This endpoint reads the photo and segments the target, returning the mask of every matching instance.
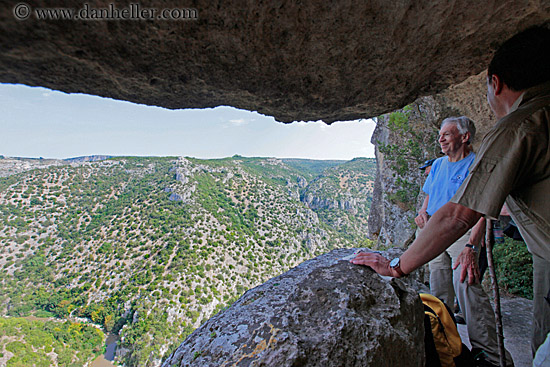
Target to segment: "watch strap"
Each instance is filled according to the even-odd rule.
[[[393,267],[390,263],[390,267],[396,271],[400,276],[400,277],[404,277],[406,274],[401,270],[400,265],[400,259],[396,259],[398,260],[396,265],[393,265]]]
[[[479,250],[477,246],[473,245],[468,243],[468,244],[465,245],[465,247],[471,248],[474,252],[478,252],[478,250]]]

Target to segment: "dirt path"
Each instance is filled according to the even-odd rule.
[[[530,342],[532,317],[532,301],[522,298],[513,298],[506,296],[501,296],[501,306],[503,317],[503,324],[505,340],[505,346],[511,353],[514,361],[515,367],[532,367],[532,359]],[[470,347],[466,325],[457,325],[464,343]]]

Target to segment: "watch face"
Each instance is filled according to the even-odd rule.
[[[394,258],[392,261],[391,259],[390,266],[393,268],[397,266],[398,266],[400,259],[398,258]]]

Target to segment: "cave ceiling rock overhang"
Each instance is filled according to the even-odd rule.
[[[499,43],[521,30],[550,20],[550,0],[509,0],[480,2],[476,0],[437,1],[419,0],[387,1],[383,0],[322,2],[316,1],[209,1],[193,0],[188,2],[174,1],[140,1],[142,7],[180,8],[185,5],[197,10],[198,18],[194,20],[166,21],[123,20],[117,21],[37,20],[32,15],[26,20],[16,20],[13,10],[17,1],[3,1],[0,5],[0,82],[40,86],[69,93],[83,93],[172,109],[205,108],[228,105],[269,115],[282,122],[322,120],[326,122],[372,117],[400,108],[421,96],[436,94],[483,71]],[[65,8],[81,9],[82,1],[69,0],[62,2]],[[32,8],[53,6],[47,1],[28,1]],[[90,6],[107,7],[109,2],[90,2]],[[131,2],[117,1],[115,6],[122,8]]]

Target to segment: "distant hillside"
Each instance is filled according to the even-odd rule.
[[[112,156],[102,155],[93,155],[89,156],[83,156],[71,158],[64,159],[65,161],[70,162],[91,162],[105,160],[111,158],[112,158]]]
[[[260,284],[308,259],[337,247],[354,247],[366,242],[366,232],[362,232],[370,204],[374,174],[374,159],[358,159],[348,162],[269,159],[238,157],[210,160],[187,158],[148,158],[120,157],[97,161],[26,161],[0,160],[0,170],[8,174],[0,180],[0,311],[3,315],[24,316],[37,312],[59,318],[84,318],[122,336],[120,360],[128,366],[154,366],[171,350],[160,348],[167,345],[177,346],[183,338],[202,322],[238,298],[245,290]],[[6,344],[0,341],[0,353],[6,354]]]
[[[346,162],[342,160],[321,160],[299,159],[282,159],[283,162],[290,167],[296,168],[298,170],[303,173],[308,173],[314,176],[321,174],[328,168],[340,165]]]
[[[25,158],[15,157],[8,157],[2,156],[0,159],[0,177],[4,177],[27,171],[34,169],[46,168],[51,166],[58,165],[64,165],[68,163],[58,159]]]

